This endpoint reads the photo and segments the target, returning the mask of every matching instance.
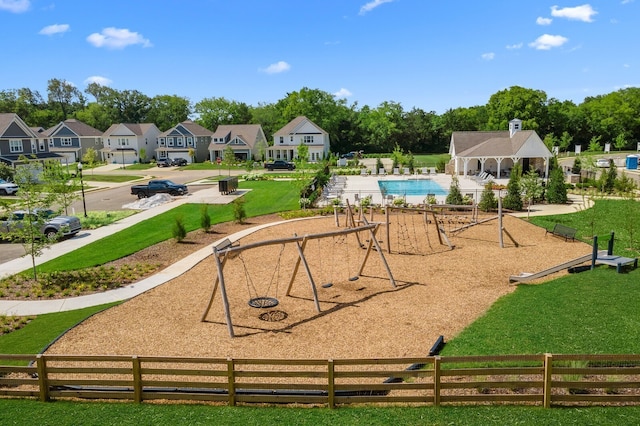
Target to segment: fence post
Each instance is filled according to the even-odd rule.
[[[332,409],[335,408],[335,376],[334,378],[335,369],[334,360],[330,359],[327,366],[328,370],[328,407]]]
[[[134,402],[138,403],[142,403],[142,383],[141,370],[140,359],[135,354],[132,358],[132,368],[133,380],[134,398]]]
[[[236,406],[235,379],[235,361],[231,358],[227,358],[227,369],[228,391],[228,402],[229,406]]]
[[[40,401],[44,402],[49,401],[49,393],[47,376],[46,363],[45,358],[41,353],[36,356],[37,365],[37,369],[39,386],[39,395]]]
[[[551,404],[552,380],[552,364],[553,358],[552,354],[548,353],[544,355],[544,371],[543,394],[543,402],[544,408],[550,408]]]
[[[434,401],[434,406],[440,406],[441,381],[441,370],[440,372],[441,364],[441,356],[434,356],[434,362],[433,366],[434,370],[433,377],[433,382],[434,386],[433,389],[434,397],[433,395]]]

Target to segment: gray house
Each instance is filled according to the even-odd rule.
[[[208,148],[211,162],[224,158],[224,151],[228,146],[233,150],[235,158],[242,161],[257,159],[262,160],[262,158],[258,158],[260,155],[260,146],[263,146],[263,154],[267,147],[267,139],[260,124],[245,124],[243,125],[219,125]]]
[[[6,164],[14,166],[20,163],[19,156],[24,156],[37,161],[56,160],[60,161],[61,157],[58,154],[50,152],[47,145],[44,140],[37,135],[16,113],[0,113],[0,161]]]
[[[157,147],[157,139],[160,133],[156,125],[152,123],[121,123],[112,125],[103,134],[102,139],[105,146],[100,150],[103,161],[110,163],[129,164],[148,159],[152,156]]]
[[[46,139],[50,152],[57,153],[66,158],[69,163],[73,163],[82,159],[88,148],[93,148],[97,153],[103,148],[102,137],[103,132],[75,119],[68,119],[39,134]]]
[[[172,128],[162,133],[158,136],[158,146],[156,150],[156,159],[165,159],[184,158],[189,162],[200,162],[204,161],[209,157],[208,152],[208,148],[212,140],[212,131],[190,120],[186,120],[178,124]],[[194,158],[190,155],[190,150],[193,150]]]

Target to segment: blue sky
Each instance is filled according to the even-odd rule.
[[[149,96],[164,94],[184,96],[194,102],[214,96],[252,104],[275,102],[304,87],[326,91],[347,100],[348,105],[375,107],[385,101],[399,102],[406,111],[416,107],[441,114],[448,109],[486,104],[493,93],[515,85],[545,91],[549,97],[581,103],[584,98],[639,85],[640,0],[595,0],[588,3],[557,0],[157,0],[0,0],[0,38],[5,62],[0,69],[0,89],[32,88],[46,97],[46,84],[51,77],[67,80],[83,91],[92,80],[119,90],[138,90]]]

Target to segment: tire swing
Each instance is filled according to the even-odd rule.
[[[281,248],[267,287],[263,294],[259,293],[252,279],[241,253],[238,255],[244,268],[246,285],[249,293],[249,298],[248,305],[253,308],[264,309],[273,308],[279,304],[278,296],[278,292],[280,277],[280,266],[283,252],[284,252],[285,245],[281,243]],[[275,296],[269,296],[271,288],[275,282]]]

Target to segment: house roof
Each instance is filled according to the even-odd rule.
[[[177,132],[181,134],[187,134],[179,128],[184,128],[190,135],[195,136],[212,136],[214,132],[196,123],[191,120],[186,120],[160,134],[159,137],[165,137],[169,136],[173,132]]]
[[[92,127],[78,120],[74,119],[68,119],[48,129],[43,133],[47,136],[52,136],[62,127],[66,127],[70,129],[73,133],[79,137],[101,137],[103,133],[99,130]]]
[[[214,138],[227,138],[230,140],[238,138],[244,141],[249,147],[253,147],[260,137],[262,133],[262,127],[258,124],[238,124],[234,125],[219,125],[213,135]]]
[[[308,134],[308,132],[300,132],[304,125],[309,124],[315,127],[318,131],[318,133],[327,134],[327,132],[305,116],[298,116],[283,127],[281,129],[274,133],[274,136],[283,135],[288,135],[300,133],[304,133]]]
[[[116,123],[118,124],[113,124],[104,132],[103,136],[105,137],[118,134],[114,133],[122,126],[124,127],[137,136],[141,136],[145,134],[151,127],[155,127],[155,124],[151,123]],[[119,134],[125,136],[128,134]]]
[[[10,138],[11,137],[19,137],[38,138],[37,134],[30,128],[24,122],[17,114],[13,113],[0,113],[0,137]],[[18,127],[24,134],[12,134],[13,131],[18,130]]]
[[[457,157],[471,157],[475,158],[488,157],[508,157],[518,155],[522,152],[525,145],[536,145],[532,148],[535,152],[535,156],[547,158],[551,156],[551,154],[544,144],[540,144],[540,140],[535,131],[531,130],[522,130],[516,132],[510,137],[510,131],[492,132],[453,132],[452,137],[452,148],[455,147],[455,153]],[[531,155],[531,149],[529,149],[527,155]]]

